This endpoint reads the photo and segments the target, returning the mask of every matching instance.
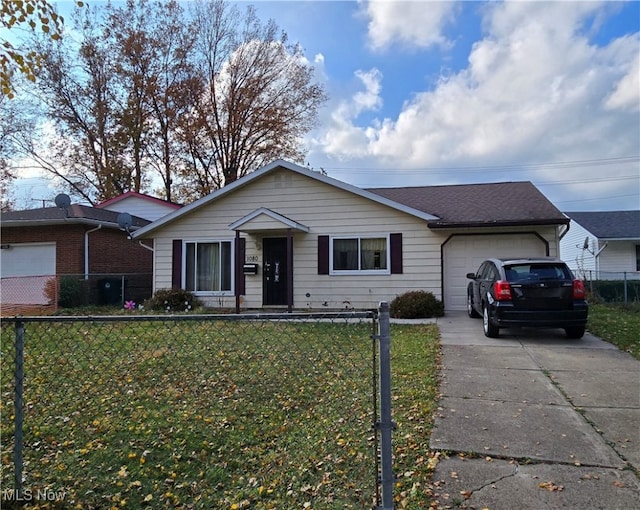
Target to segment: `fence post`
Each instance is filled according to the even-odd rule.
[[[393,510],[394,506],[393,488],[395,480],[393,472],[392,455],[392,431],[394,427],[391,412],[391,376],[390,353],[390,320],[389,303],[381,302],[379,308],[379,363],[380,419],[377,425],[380,431],[381,453],[381,472],[382,506],[379,510]]]
[[[15,328],[15,384],[14,407],[14,474],[16,495],[18,500],[22,500],[23,490],[22,486],[23,458],[23,379],[24,375],[23,371],[24,353],[24,323],[17,320]]]
[[[626,271],[622,274],[624,274],[624,304],[627,305],[628,303],[628,294],[627,277],[627,273]]]

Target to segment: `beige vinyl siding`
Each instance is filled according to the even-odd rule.
[[[295,231],[293,237],[294,263],[294,308],[375,308],[381,300],[392,300],[397,294],[414,289],[426,289],[440,297],[440,239],[429,230],[425,221],[394,209],[304,176],[284,170],[276,170],[210,203],[171,223],[156,232],[155,273],[155,289],[171,287],[172,262],[172,240],[233,239],[235,234],[227,226],[262,206],[310,228],[308,233]],[[317,239],[319,235],[341,235],[388,234],[398,232],[403,233],[403,275],[317,275]],[[262,306],[262,270],[259,275],[246,275],[246,291],[243,307],[250,308]],[[282,225],[282,230],[257,234],[240,234],[246,238],[246,256],[258,256],[258,264],[262,264],[262,237],[286,236],[286,226]],[[215,299],[208,303],[213,306],[232,306],[232,298]],[[264,227],[277,227],[271,218]]]
[[[154,290],[171,287],[172,265],[172,240],[179,239],[186,241],[235,239],[235,233],[228,226],[263,207],[309,228],[309,233],[293,229],[293,306],[298,309],[316,309],[375,308],[382,301],[390,301],[398,295],[410,290],[427,290],[442,300],[442,245],[453,234],[479,234],[538,232],[549,244],[549,254],[556,257],[559,253],[557,227],[529,227],[440,230],[430,230],[425,220],[307,176],[284,169],[276,169],[184,215],[153,232],[156,241]],[[402,233],[403,274],[318,275],[318,236],[386,236],[392,233]],[[246,256],[253,261],[256,256],[259,269],[258,275],[245,275],[246,290],[241,307],[247,309],[262,307],[262,240],[266,237],[286,237],[287,227],[265,213],[247,222],[243,228],[253,231],[258,225],[264,232],[240,233],[246,240]],[[234,307],[235,297],[207,298],[206,304],[215,307]]]
[[[283,224],[276,219],[272,218],[265,214],[261,214],[249,221],[242,225],[242,230],[250,231],[277,230],[283,228]]]

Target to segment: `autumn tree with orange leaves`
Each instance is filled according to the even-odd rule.
[[[187,11],[176,1],[129,0],[122,6],[108,4],[103,8],[84,7],[74,14],[74,36],[55,44],[48,38],[38,37],[33,48],[42,56],[37,86],[40,99],[55,133],[47,147],[32,144],[29,157],[65,184],[67,192],[93,203],[128,191],[151,192],[168,200],[189,202],[230,183],[276,158],[304,162],[303,136],[314,126],[320,106],[327,100],[322,86],[314,82],[313,70],[299,46],[290,44],[273,20],[263,23],[249,6],[244,12],[222,0],[199,0],[185,4]]]

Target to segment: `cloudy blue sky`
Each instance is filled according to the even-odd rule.
[[[330,176],[361,187],[429,185],[530,180],[563,211],[635,209],[640,208],[640,2],[558,1],[480,2],[388,1],[256,1],[251,2],[263,19],[273,18],[294,43],[299,41],[330,96],[317,127],[306,139],[309,166],[324,170]]]

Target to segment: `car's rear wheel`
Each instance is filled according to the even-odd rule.
[[[468,291],[467,302],[467,308],[468,316],[472,318],[476,318],[480,317],[480,316],[473,306],[473,300],[472,293]]]
[[[492,338],[495,338],[499,336],[499,328],[492,323],[488,306],[484,305],[483,308],[483,328],[485,336]]]
[[[564,328],[567,337],[573,339],[578,339],[582,338],[585,332],[585,326],[570,326],[572,327],[568,327]]]

